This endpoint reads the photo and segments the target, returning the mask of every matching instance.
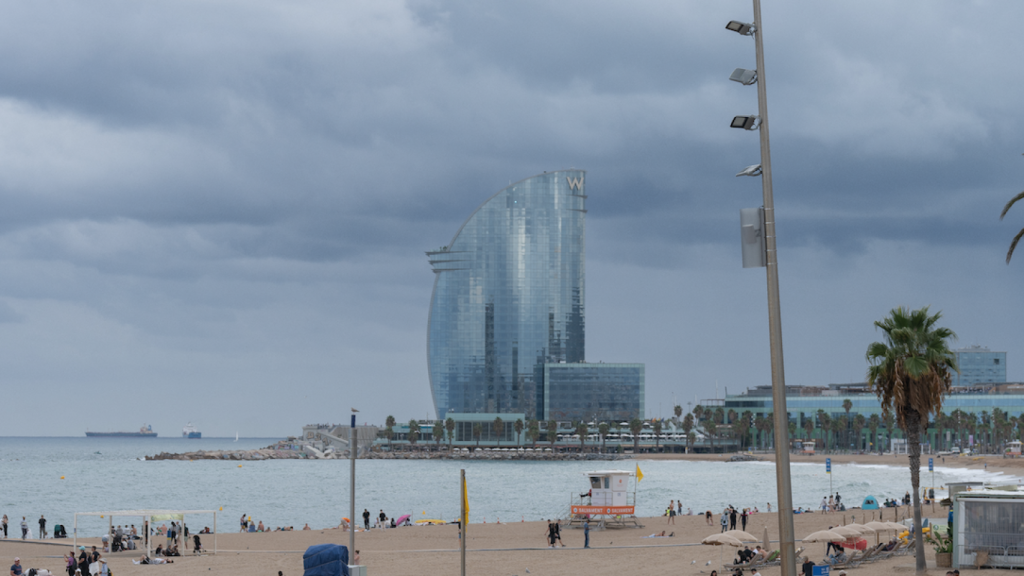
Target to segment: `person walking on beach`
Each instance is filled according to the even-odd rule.
[[[243,513],[240,520],[240,533],[246,533],[247,531],[247,525],[246,514]]]
[[[553,525],[554,527],[554,539],[556,539],[561,547],[565,547],[565,546],[561,539],[560,534],[560,523],[556,520]]]
[[[555,537],[554,527],[550,519],[548,520],[547,533],[548,547],[553,549],[554,545]]]
[[[28,525],[25,517],[23,516],[20,527],[21,527],[22,533],[22,540],[26,540],[27,539],[28,529]]]
[[[747,520],[749,515],[748,511],[750,510],[746,507],[742,512],[741,516],[742,530],[744,531],[746,530]]]
[[[8,536],[8,518],[6,514],[5,513],[2,517],[2,524],[3,536],[5,540]]]
[[[589,537],[590,527],[588,519],[584,519],[583,528],[584,529],[585,543],[584,548],[589,548]]]
[[[39,526],[39,535],[40,539],[45,539],[47,535],[46,529],[46,525],[47,521],[42,514],[38,522]]]
[[[368,511],[368,509],[364,509],[364,511],[362,515],[364,522],[364,528],[369,531],[370,525],[370,514]]]
[[[675,519],[676,513],[675,506],[675,502],[676,501],[672,500],[668,509],[668,515],[667,524],[675,524]]]
[[[736,509],[730,506],[730,530],[736,530],[737,518],[738,514]]]
[[[728,529],[728,509],[724,509],[722,513],[720,521],[721,527],[721,532],[725,533]]]

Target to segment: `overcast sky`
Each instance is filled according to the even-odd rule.
[[[295,434],[305,422],[342,422],[353,405],[369,423],[433,415],[426,361],[426,326],[433,276],[423,251],[446,244],[475,207],[509,183],[550,169],[587,169],[587,360],[647,363],[647,416],[671,415],[671,406],[770,383],[765,273],[740,267],[739,208],[761,205],[760,178],[734,178],[739,168],[759,162],[757,133],[728,129],[730,117],[757,111],[756,89],[727,81],[734,67],[754,68],[754,41],[723,29],[726,21],[752,19],[750,1],[294,2],[180,1],[28,2],[7,5],[0,26],[0,384],[3,394],[0,435],[80,435],[86,430],[135,429],[144,422],[173,437],[189,419],[210,436]],[[808,385],[863,381],[866,346],[880,337],[871,324],[896,306],[931,306],[966,344],[1007,351],[1009,380],[1024,380],[1021,295],[1024,251],[1008,267],[1003,261],[1011,237],[1024,226],[1024,205],[999,222],[1001,206],[1024,187],[1022,2],[768,2],[763,17],[778,236],[787,384]]]

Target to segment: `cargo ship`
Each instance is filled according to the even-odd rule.
[[[193,439],[197,439],[201,438],[201,432],[193,425],[189,422],[183,429],[182,436],[184,438]]]
[[[143,425],[138,432],[94,432],[88,431],[85,433],[87,437],[121,437],[144,438],[155,438],[158,434],[152,430],[152,425]]]

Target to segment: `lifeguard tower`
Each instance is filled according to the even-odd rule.
[[[642,528],[635,514],[636,482],[632,482],[632,491],[630,491],[630,478],[634,476],[633,472],[625,470],[599,470],[584,473],[588,479],[589,488],[587,492],[571,495],[570,518],[567,526],[581,527],[585,519],[589,518],[593,528],[628,527]]]
[[[1013,441],[1007,442],[1004,454],[1004,458],[1017,458],[1021,457],[1022,453],[1022,442],[1015,440]]]

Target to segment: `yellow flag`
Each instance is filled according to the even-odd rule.
[[[644,476],[638,464],[637,463],[636,470],[636,474],[637,480],[638,482],[642,480]]]
[[[468,498],[468,490],[466,481],[463,476],[462,487],[462,494],[464,513],[462,520],[464,524],[467,522],[470,509]]]

